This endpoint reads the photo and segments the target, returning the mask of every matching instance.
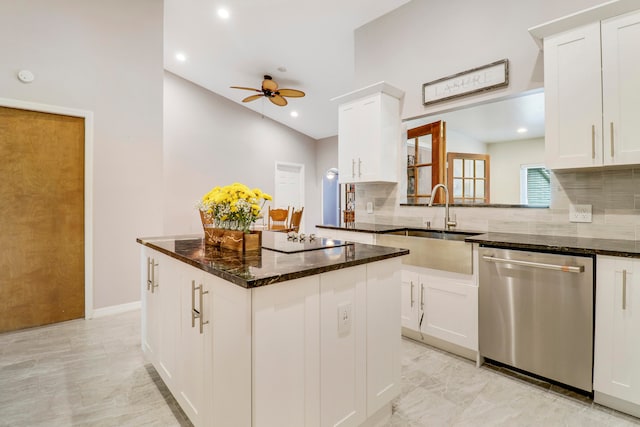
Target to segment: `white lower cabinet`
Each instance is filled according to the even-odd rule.
[[[402,309],[401,318],[404,333],[412,338],[418,338],[428,342],[433,345],[438,346],[438,342],[431,342],[427,339],[431,337],[476,352],[478,348],[478,293],[477,282],[474,275],[468,275],[405,265],[402,274],[402,298],[401,305]]]
[[[142,257],[142,345],[145,355],[154,366],[184,411],[195,426],[269,427],[274,426],[358,426],[380,420],[391,413],[390,401],[400,393],[400,257],[251,289],[243,288],[143,246]]]
[[[319,229],[319,234],[324,237],[327,237],[343,241],[348,241],[367,244],[375,244],[375,234],[371,233],[363,232],[342,230],[330,229],[323,229]]]
[[[624,258],[598,255],[597,259],[596,298],[596,313],[594,347],[594,401],[640,417],[640,342],[640,259]]]
[[[322,375],[320,395],[321,409],[321,426],[357,426],[366,420],[367,415],[366,400],[366,344],[367,319],[366,314],[366,266],[358,266],[342,271],[336,271],[323,274],[320,280],[320,317],[324,319],[320,326],[320,342],[321,360],[320,371]]]
[[[253,427],[290,426],[320,426],[320,420],[320,331],[319,276],[310,276],[273,285],[253,289],[253,423]]]

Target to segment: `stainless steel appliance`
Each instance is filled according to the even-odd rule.
[[[594,295],[593,257],[588,256],[544,253],[482,247],[479,250],[479,351],[482,356],[502,363],[588,392],[592,391]]]

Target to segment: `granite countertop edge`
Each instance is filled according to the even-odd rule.
[[[602,255],[635,258],[640,258],[640,241],[636,240],[611,239],[528,234],[497,232],[479,232],[470,230],[456,229],[452,232],[465,233],[478,233],[466,238],[466,242],[498,247],[527,250],[536,250],[548,252],[571,253],[589,255]],[[381,234],[408,229],[417,229],[443,231],[440,229],[399,225],[360,223],[355,222],[352,226],[317,225],[318,228],[331,229],[377,234]]]
[[[242,287],[249,289],[273,284],[351,267],[403,256],[409,254],[409,250],[400,248],[389,248],[387,247],[378,254],[367,255],[366,257],[345,261],[328,263],[324,265],[307,268],[302,265],[298,271],[291,272],[291,271],[281,273],[275,272],[265,277],[255,278],[245,278],[227,271],[208,265],[202,263],[195,259],[180,254],[153,243],[154,239],[164,241],[173,239],[178,240],[186,236],[163,236],[157,237],[136,238],[136,242],[144,246],[146,246],[170,257]],[[358,243],[349,243],[357,248],[376,248],[376,245],[369,245]],[[274,253],[267,249],[261,249],[262,253]],[[281,256],[288,254],[278,254]]]

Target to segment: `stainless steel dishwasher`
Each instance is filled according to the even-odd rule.
[[[594,301],[593,258],[589,256],[543,253],[517,250],[480,247],[479,252],[479,351],[481,356],[592,393]]]

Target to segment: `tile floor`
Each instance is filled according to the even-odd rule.
[[[187,426],[191,425],[152,367],[144,361],[140,348],[140,312],[135,311],[88,321],[80,320],[0,335],[0,427],[115,426]],[[479,369],[472,362],[420,344],[403,339],[403,388],[401,396],[394,402],[394,413],[388,426],[639,426],[640,420],[597,405],[586,399],[566,395],[560,388],[540,383],[533,384],[506,374],[501,370],[486,366]]]

